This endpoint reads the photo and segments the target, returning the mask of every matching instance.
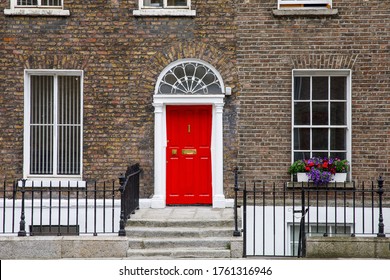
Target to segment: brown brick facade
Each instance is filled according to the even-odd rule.
[[[219,71],[226,85],[233,88],[233,95],[226,99],[224,119],[225,132],[225,185],[232,185],[232,170],[236,163],[238,141],[236,132],[237,107],[236,94],[238,82],[236,67],[236,47],[234,15],[236,11],[232,1],[217,0],[213,1],[192,1],[192,7],[197,13],[197,17],[161,17],[151,16],[135,17],[132,12],[139,5],[137,0],[127,1],[65,1],[64,7],[70,11],[70,17],[16,16],[5,16],[2,11],[10,6],[7,0],[0,3],[1,46],[0,67],[0,102],[1,106],[0,129],[0,178],[18,178],[22,176],[23,164],[23,123],[24,69],[69,69],[84,70],[84,134],[83,179],[116,180],[119,174],[124,172],[128,163],[139,162],[144,170],[142,181],[142,197],[148,197],[153,194],[153,171],[154,109],[152,105],[154,90],[158,76],[169,63],[182,58],[191,58],[203,60],[212,65]]]
[[[230,193],[233,185],[233,168],[238,164],[246,180],[289,180],[288,167],[291,161],[292,69],[352,69],[352,155],[353,179],[374,179],[380,173],[389,178],[390,151],[389,130],[390,108],[388,104],[390,91],[390,1],[333,0],[333,8],[338,9],[338,14],[331,16],[275,16],[273,12],[277,6],[277,0],[192,0],[192,7],[198,14],[194,17],[179,17],[133,16],[132,11],[137,8],[137,0],[85,1],[77,0],[65,1],[65,6],[71,13],[70,17],[5,16],[3,10],[10,7],[8,1],[1,1],[0,9],[0,178],[17,178],[22,176],[23,164],[23,133],[24,69],[71,69],[84,70],[84,138],[83,173],[84,179],[116,179],[129,163],[140,162],[144,171],[142,179],[143,188],[142,197],[153,195],[153,175],[154,117],[152,102],[155,84],[160,73],[169,63],[182,58],[202,59],[212,65],[220,72],[226,86],[232,87],[233,95],[225,98],[224,117],[224,184],[226,193]]]
[[[288,180],[290,175],[286,172],[291,161],[292,121],[292,69],[352,69],[352,167],[354,180],[376,179],[379,174],[389,177],[389,122],[390,66],[390,1],[333,0],[333,8],[338,10],[338,14],[333,16],[275,16],[273,12],[276,8],[276,0],[261,1],[257,0],[239,1],[237,13],[238,66],[240,82],[242,86],[240,93],[239,136],[240,144],[238,161],[247,179],[276,180]]]

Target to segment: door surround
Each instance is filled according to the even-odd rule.
[[[154,127],[154,194],[151,200],[151,208],[166,208],[166,152],[167,142],[166,119],[166,105],[212,105],[212,121],[211,144],[212,192],[212,206],[215,208],[226,208],[226,200],[223,191],[223,119],[224,97],[224,88],[222,79],[218,72],[210,65],[204,62],[200,62],[211,69],[219,80],[221,87],[221,92],[218,94],[162,94],[158,92],[159,85],[163,76],[175,65],[184,61],[183,59],[167,66],[161,74],[156,85],[155,93],[153,97],[154,115],[155,122]]]

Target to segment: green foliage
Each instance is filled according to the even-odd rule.
[[[298,160],[294,162],[289,168],[289,173],[291,174],[295,174],[301,172],[305,172],[305,162],[302,160]]]

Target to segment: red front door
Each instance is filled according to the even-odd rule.
[[[212,111],[212,107],[207,105],[205,106],[167,106],[167,147],[166,151],[167,165],[167,191],[166,200],[167,204],[212,204],[212,188],[211,155],[210,147],[211,141]]]

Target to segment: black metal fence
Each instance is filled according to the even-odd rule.
[[[119,236],[126,236],[125,224],[130,215],[135,213],[135,210],[139,209],[139,183],[141,170],[139,164],[134,165],[129,167],[126,172],[125,176],[120,176],[120,180],[121,204],[120,225]]]
[[[128,215],[121,217],[122,209],[132,209],[131,212],[138,208],[139,198],[139,165],[137,164],[128,168],[125,182],[120,178],[120,188],[114,180],[109,182],[74,182],[70,181],[64,184],[63,181],[48,181],[37,183],[33,181],[19,180],[11,182],[4,182],[0,187],[0,234],[7,235],[29,236],[38,235],[81,235],[116,234],[123,235],[124,228]],[[138,169],[138,171],[128,173],[130,170]],[[123,230],[121,228],[123,222]]]
[[[300,257],[305,255],[306,236],[368,236],[383,237],[390,233],[389,228],[385,228],[385,224],[390,225],[390,220],[385,221],[384,217],[390,218],[390,206],[383,204],[383,181],[381,177],[377,182],[372,182],[368,185],[363,183],[358,186],[353,182],[332,184],[322,187],[318,187],[297,183],[286,183],[281,187],[263,182],[254,182],[251,187],[245,185],[241,188],[236,187],[236,196],[242,199],[244,251],[244,257],[253,256],[286,257]]]

